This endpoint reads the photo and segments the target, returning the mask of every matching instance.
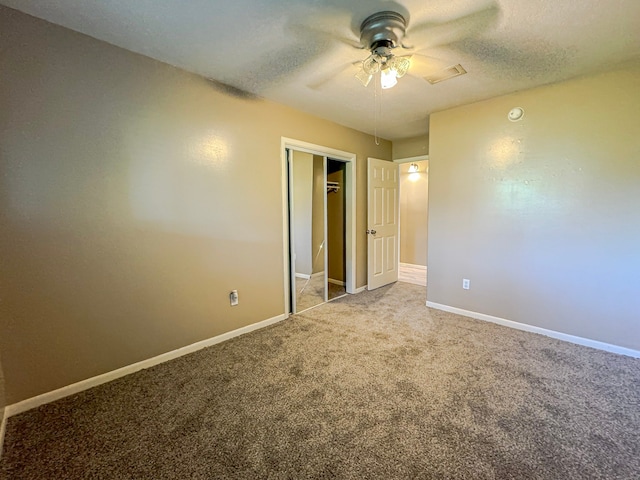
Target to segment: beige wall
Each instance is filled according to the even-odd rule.
[[[343,168],[328,175],[328,181],[338,182],[340,186],[338,192],[327,193],[327,229],[328,261],[329,265],[328,276],[331,279],[345,282],[345,246],[344,242],[345,228],[345,224],[344,167],[345,163],[341,163]]]
[[[430,158],[428,300],[591,339],[640,350],[640,248],[640,134],[638,116],[640,109],[640,65],[612,72],[573,80],[432,114],[430,128]],[[521,122],[510,123],[506,114],[516,105],[526,110]],[[462,290],[462,278],[471,279],[471,290]]]
[[[428,161],[411,162],[417,164],[419,169],[416,173],[408,173],[411,163],[403,163],[399,165],[400,177],[400,262],[417,265],[427,266],[428,211]]]
[[[429,136],[426,135],[398,140],[393,142],[392,151],[392,156],[393,160],[413,157],[427,155],[429,154]]]
[[[357,154],[357,222],[356,285],[366,284],[366,157],[391,158],[391,144],[385,140],[377,147],[372,137],[270,102],[229,96],[202,78],[0,6],[0,99],[1,156],[0,161],[0,229],[1,265],[0,342],[9,404],[283,313],[284,301],[281,135]],[[230,308],[228,297],[230,289],[239,289],[240,305]]]

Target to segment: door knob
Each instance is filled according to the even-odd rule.
[[[369,234],[375,235],[377,233],[376,230],[367,230],[366,233]]]

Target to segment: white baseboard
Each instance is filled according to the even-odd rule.
[[[418,270],[422,270],[426,271],[427,270],[427,266],[414,264],[404,263],[400,262],[398,266],[403,267],[410,268]]]
[[[357,294],[365,291],[366,289],[367,291],[367,285],[364,285],[364,286],[356,288],[353,293],[353,294]]]
[[[328,283],[330,283],[341,286],[345,286],[347,284],[343,281],[330,278],[328,278]]]
[[[539,334],[576,344],[635,358],[640,358],[640,351],[635,350],[582,337],[572,335],[527,324],[517,322],[489,315],[427,301],[426,306],[432,308],[449,312],[493,323],[520,330]]]
[[[308,279],[312,276],[310,275],[296,272],[295,275],[296,278]]]
[[[9,417],[88,389],[165,362],[197,351],[202,349],[281,321],[287,318],[286,313],[232,331],[150,358],[79,382],[6,406],[5,411],[5,417]]]
[[[8,416],[5,408],[3,413],[2,418],[0,422],[0,460],[2,457],[3,449],[7,420]]]
[[[316,278],[325,276],[324,275],[324,271],[319,271],[321,272],[316,272],[311,274],[311,278]]]

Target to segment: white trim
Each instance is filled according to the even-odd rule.
[[[2,458],[3,448],[6,429],[6,426],[8,417],[7,412],[5,407],[4,413],[3,411],[2,419],[0,422],[0,459]]]
[[[356,189],[357,185],[357,173],[356,156],[354,153],[352,159],[346,163],[344,184],[350,186],[345,191],[344,199],[345,205],[345,229],[344,233],[345,249],[345,289],[347,293],[355,293],[356,289],[356,278],[357,274],[356,265],[356,257],[357,241],[356,237],[357,203]]]
[[[356,294],[364,292],[369,287],[366,285],[363,286],[358,288],[354,290],[353,294]]]
[[[422,155],[418,156],[403,158],[393,160],[394,163],[400,163],[398,164],[404,163],[415,162],[420,161],[429,160],[429,155]]]
[[[290,295],[285,292],[297,292],[297,287],[295,277],[296,262],[297,256],[295,249],[296,244],[294,222],[291,217],[295,209],[294,193],[292,185],[294,176],[293,151],[285,149],[281,154],[284,162],[282,171],[287,173],[282,177],[283,193],[283,198],[287,199],[286,209],[282,218],[286,233],[286,250],[284,253],[284,262],[285,300],[284,309],[285,313],[289,313],[297,311],[297,295]],[[287,261],[289,267],[287,270]]]
[[[631,349],[586,338],[572,335],[527,324],[525,324],[489,315],[427,301],[425,306],[493,323],[520,330],[539,334],[572,343],[614,353],[636,358],[640,358],[640,351]]]
[[[192,344],[100,375],[80,381],[70,385],[6,406],[5,417],[9,417],[88,389],[145,369],[177,358],[250,332],[268,326],[286,319],[288,315],[282,314],[277,316]]]
[[[294,280],[291,275],[295,275],[293,262],[291,260],[291,247],[290,242],[292,242],[290,231],[291,225],[289,207],[290,209],[289,191],[290,162],[287,154],[286,145],[281,144],[281,185],[282,207],[283,249],[283,272],[284,294],[284,300],[283,309],[285,313],[290,314],[292,309],[290,302],[296,299],[291,300]],[[293,308],[295,311],[295,304]]]
[[[328,260],[328,206],[327,201],[328,197],[326,188],[327,186],[327,178],[328,158],[325,154],[323,158],[323,173],[322,171],[324,188],[323,201],[323,241],[322,245],[327,247],[323,250],[324,262],[323,266],[325,269],[323,272],[324,297],[325,302],[329,301],[328,294]]]
[[[426,273],[427,269],[427,266],[415,264],[406,263],[400,262],[398,266],[412,268],[418,270],[424,270]]]
[[[322,271],[318,272],[311,274],[310,278],[313,278],[324,277],[325,273],[325,271]],[[325,250],[326,252],[326,249]]]
[[[349,152],[340,150],[290,138],[285,137],[281,137],[281,143],[284,148],[290,148],[295,150],[322,156],[327,156],[333,159],[339,160],[350,161],[355,158],[356,154]]]
[[[329,283],[341,286],[345,286],[345,282],[343,281],[330,278],[328,278],[328,283]]]

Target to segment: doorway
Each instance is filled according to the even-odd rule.
[[[346,162],[327,158],[326,173],[326,201],[327,209],[326,213],[327,223],[327,269],[328,273],[327,282],[327,295],[328,301],[346,294],[346,266],[345,243],[345,190],[344,186],[346,167]]]
[[[399,280],[419,285],[426,286],[427,282],[428,228],[428,183],[429,161],[428,155],[393,160],[400,166],[400,253]]]
[[[295,313],[325,302],[344,293],[355,293],[355,154],[283,137],[281,143],[282,149],[284,242],[283,251],[285,278],[284,285],[286,314]]]

